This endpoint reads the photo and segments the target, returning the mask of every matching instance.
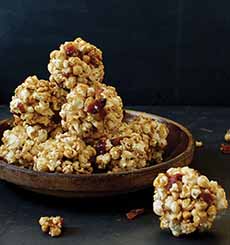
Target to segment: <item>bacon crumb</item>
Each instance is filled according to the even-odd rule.
[[[230,154],[230,145],[226,144],[221,144],[220,149],[222,153],[226,154]]]
[[[24,105],[22,103],[18,103],[18,105],[17,106],[21,113],[25,113],[26,111]]]
[[[183,175],[179,173],[177,174],[176,174],[172,176],[168,176],[168,183],[166,187],[167,191],[168,190],[172,187],[172,185],[178,181],[182,181],[182,179]]]
[[[126,212],[126,216],[128,220],[132,220],[136,218],[138,216],[144,213],[145,211],[145,209],[144,208],[140,208],[138,209],[133,209],[127,213]]]

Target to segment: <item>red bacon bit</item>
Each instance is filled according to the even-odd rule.
[[[101,98],[101,99],[96,100],[90,104],[89,105],[87,109],[87,113],[88,112],[92,114],[97,114],[95,113],[101,112],[104,107],[106,103],[106,99],[105,98]]]
[[[99,113],[101,119],[104,119],[106,115],[107,114],[105,109],[103,108]]]
[[[179,174],[171,175],[173,176],[168,176],[168,183],[166,187],[167,191],[168,190],[172,187],[172,185],[178,181],[182,181],[182,179],[183,175],[178,173]]]
[[[200,194],[200,198],[204,200],[202,201],[204,201],[210,205],[213,201],[213,198],[211,194],[209,193],[203,192]]]
[[[226,154],[230,154],[230,145],[226,144],[221,144],[220,149],[222,153]]]
[[[17,108],[18,106],[18,108],[21,113],[25,113],[26,111],[24,105],[22,103],[18,103]]]
[[[96,50],[92,50],[87,54],[90,58],[90,61],[92,65],[97,66],[99,65],[101,58],[95,51]]]
[[[115,146],[119,145],[121,141],[123,138],[124,137],[119,137],[111,139],[111,142],[113,146]]]
[[[99,140],[96,145],[95,148],[98,155],[102,155],[106,153],[106,140],[107,139],[103,138]]]
[[[127,213],[126,214],[127,219],[129,220],[133,220],[134,219],[145,212],[145,209],[144,208],[140,208],[138,209],[133,209]]]
[[[78,52],[74,46],[75,45],[70,44],[66,46],[65,49],[67,56],[77,56],[78,54]]]

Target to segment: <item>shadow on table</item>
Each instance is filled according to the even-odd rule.
[[[116,196],[110,197],[88,198],[84,199],[78,198],[63,198],[43,195],[43,194],[34,193],[16,186],[12,184],[6,183],[5,186],[7,188],[16,195],[20,202],[30,202],[31,205],[41,205],[45,207],[54,207],[58,209],[71,210],[71,209],[84,211],[88,212],[101,211],[110,211],[111,209],[114,211],[124,211],[126,212],[133,208],[143,208],[143,207],[152,212],[152,198],[153,192],[152,188],[132,193],[124,194]]]
[[[221,239],[222,241],[221,237],[216,234],[212,232],[205,232],[201,233],[197,232],[187,235],[183,235],[179,237],[173,237],[170,231],[163,231],[159,230],[159,231],[153,234],[153,241],[156,242],[157,245],[163,245],[168,244],[172,245],[185,244],[194,244],[192,245],[199,244],[203,243],[201,244],[215,245],[220,244]]]

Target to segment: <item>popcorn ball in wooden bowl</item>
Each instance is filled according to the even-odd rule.
[[[15,124],[19,124],[24,123],[30,125],[35,125],[37,124],[47,126],[47,127],[53,125],[55,121],[55,117],[59,112],[63,103],[65,102],[67,93],[65,90],[57,86],[56,83],[45,80],[40,80],[35,76],[29,76],[23,83],[16,88],[15,93],[10,104],[10,109],[14,116],[15,120]]]
[[[50,61],[48,65],[48,69],[50,73],[50,80],[55,82],[61,86],[70,89],[74,88],[78,83],[90,84],[93,82],[102,82],[104,75],[104,66],[102,60],[102,51],[91,44],[87,42],[80,38],[76,38],[73,42],[66,42],[60,46],[59,50],[55,50],[51,52],[50,57]]]
[[[197,231],[210,230],[218,212],[228,208],[228,203],[226,199],[226,195],[224,189],[215,181],[209,180],[206,176],[202,175],[197,171],[188,167],[177,168],[169,168],[166,173],[161,173],[154,179],[153,185],[155,189],[154,192],[153,210],[156,215],[160,216],[160,225],[161,229],[170,229],[174,236],[179,236],[183,234],[188,234]]]
[[[123,104],[121,99],[118,95],[114,87],[99,83],[94,83],[90,85],[84,84],[79,83],[67,96],[67,102],[63,105],[61,110],[60,115],[62,119],[62,125],[65,130],[73,131],[79,136],[85,138],[98,138],[107,133],[112,132],[120,127],[123,119]]]
[[[95,149],[91,145],[86,145],[84,141],[75,134],[71,134],[71,131],[63,134],[59,134],[54,138],[52,138],[40,145],[40,152],[34,156],[34,161],[33,170],[41,172],[54,172],[68,174],[89,174],[93,172],[92,161],[96,153]]]
[[[119,129],[117,133],[100,138],[96,143],[95,146],[97,153],[96,162],[96,166],[100,169],[105,169],[109,172],[117,172],[128,171],[143,168],[151,165],[151,162],[159,163],[162,162],[163,158],[164,149],[167,145],[167,138],[169,131],[166,124],[142,116],[139,116],[129,123],[123,123]]]

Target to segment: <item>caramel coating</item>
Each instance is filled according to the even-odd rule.
[[[62,43],[59,49],[51,52],[48,67],[50,74],[50,81],[40,79],[36,76],[30,76],[20,85],[16,89],[10,105],[10,109],[14,116],[14,128],[5,132],[2,140],[3,144],[0,148],[0,157],[9,163],[31,168],[36,171],[45,172],[56,172],[68,174],[88,174],[99,171],[106,172],[118,172],[139,169],[162,161],[164,150],[167,144],[167,138],[169,131],[166,125],[143,116],[138,117],[131,122],[127,123],[123,122],[124,116],[123,103],[115,88],[102,83],[104,75],[104,68],[101,50],[80,38],[76,38],[74,41]]]
[[[93,82],[102,82],[104,75],[104,66],[102,62],[102,54],[101,50],[97,48],[93,45],[87,42],[80,38],[76,38],[75,40],[70,42],[66,42],[60,46],[59,50],[55,50],[51,52],[50,57],[50,61],[48,65],[48,69],[50,73],[50,81],[54,81],[61,86],[70,89],[74,88],[78,83],[84,83],[89,85]]]
[[[99,169],[106,169],[110,172],[115,172],[128,171],[146,167],[150,165],[152,160],[157,163],[162,162],[162,156],[167,143],[166,139],[169,131],[166,125],[157,121],[141,116],[139,116],[134,120],[130,123],[123,123],[118,132],[109,136],[102,138],[96,143],[95,147],[97,151],[96,163]]]
[[[93,172],[92,162],[91,164],[92,159],[96,154],[95,149],[91,146],[86,144],[78,137],[74,134],[68,132],[63,134],[59,134],[53,139],[48,139],[47,141],[40,145],[40,151],[34,158],[34,164],[33,168],[35,171],[46,172],[58,172],[68,174],[88,174]]]
[[[49,217],[47,216],[43,217],[42,216],[39,220],[39,223],[41,227],[41,229],[44,233],[48,233],[51,237],[55,237],[60,236],[62,232],[62,228],[64,221],[64,219],[62,217],[58,216],[54,217],[54,216]]]
[[[34,125],[38,124],[46,126],[50,126],[54,123],[55,119],[55,115],[59,113],[60,109],[66,98],[67,92],[61,88],[58,87],[55,83],[44,80],[40,80],[35,76],[29,76],[23,83],[16,88],[15,93],[10,104],[10,111],[14,114],[15,120],[15,124],[19,124],[24,123],[30,125]]]
[[[90,86],[85,84],[78,84],[75,88],[71,90],[67,97],[67,103],[63,105],[61,110],[60,115],[62,119],[62,125],[65,130],[69,130],[74,132],[80,137],[87,138],[85,137],[98,138],[107,133],[118,129],[122,122],[123,116],[123,106],[121,98],[117,94],[115,88],[99,83],[95,83]]]
[[[6,130],[3,135],[2,142],[4,143],[0,147],[0,156],[4,159],[10,164],[17,164],[26,167],[31,167],[33,164],[33,157],[38,154],[39,150],[39,145],[47,140],[48,136],[48,130],[41,127],[37,125],[33,126],[27,125],[18,125],[10,130]]]

